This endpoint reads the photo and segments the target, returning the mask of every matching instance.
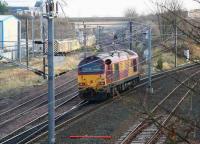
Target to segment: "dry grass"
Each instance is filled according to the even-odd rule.
[[[163,62],[163,70],[168,70],[174,68],[175,56],[176,55],[172,52],[166,52],[164,53],[163,53],[159,56],[162,58]],[[186,61],[184,57],[177,57],[177,63],[178,65],[182,65],[182,64],[186,63]],[[159,48],[156,48],[155,50],[154,48],[153,55],[155,55],[159,54],[161,50]],[[157,57],[153,59],[153,66],[156,67],[158,59],[160,58],[158,57]]]
[[[164,52],[166,53],[162,53],[160,56],[162,58],[163,62],[163,69],[161,70],[169,70],[174,68],[174,65],[175,57],[174,53],[170,52]],[[159,55],[158,57],[157,55],[161,53],[160,51],[162,51],[158,48],[157,48],[153,50],[153,56],[155,55],[157,56],[156,57],[152,59],[152,65],[153,63],[152,71],[154,72],[158,72],[158,69],[156,68],[158,59],[159,59]],[[142,64],[142,67],[140,71],[140,72],[144,74],[147,73],[148,66],[146,62],[143,66]],[[186,63],[186,62],[185,58],[178,57],[177,60],[178,65],[181,65]]]
[[[32,72],[24,70],[25,69],[20,69],[16,67],[11,67],[8,65],[2,64],[0,65],[4,68],[0,70],[0,97],[4,96],[8,96],[14,93],[17,94],[25,87],[31,87],[29,86],[39,85],[43,83],[42,77],[36,75]]]
[[[192,56],[192,58],[197,59],[199,59],[200,57],[200,46],[198,45],[191,45],[190,48],[190,52]]]
[[[74,53],[72,54],[68,54],[70,55],[63,57],[65,56],[58,56],[54,58],[57,59],[55,63],[55,74],[59,74],[64,72],[72,70],[77,68],[77,66],[80,61],[80,54],[78,53]],[[30,63],[29,61],[29,66],[31,67],[42,71],[43,69],[43,59],[40,55],[40,57],[31,58]],[[46,72],[47,74],[48,70],[46,67]],[[24,65],[26,65],[26,62],[23,62]],[[46,65],[48,63],[47,59],[46,61]]]
[[[72,55],[65,57],[64,58],[62,62],[58,64],[56,64],[55,69],[55,73],[58,74],[63,72],[72,70],[77,68],[78,63],[80,62],[80,58],[79,54],[72,54]]]
[[[11,64],[0,63],[0,97],[4,97],[17,95],[21,93],[23,91],[22,90],[35,85],[40,85],[44,83],[45,82],[41,76],[39,76],[32,72],[28,71],[24,69],[21,69]],[[64,72],[69,71],[76,68],[80,60],[80,54],[70,54],[70,55],[66,57],[62,57],[55,65],[55,74],[57,75]],[[41,70],[42,70],[42,57],[38,57],[36,58],[32,58],[30,61],[29,65],[34,68]],[[47,73],[47,68],[46,71]]]

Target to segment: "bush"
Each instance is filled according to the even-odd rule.
[[[161,56],[160,56],[157,61],[157,65],[156,68],[162,70],[163,68],[163,61]]]

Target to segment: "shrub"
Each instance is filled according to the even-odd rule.
[[[162,70],[163,68],[163,61],[161,56],[160,56],[157,61],[157,65],[156,68]]]

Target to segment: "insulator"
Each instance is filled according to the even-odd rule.
[[[56,12],[58,15],[58,6],[59,4],[57,0],[56,5]]]
[[[49,13],[49,6],[47,2],[46,3],[46,12]]]
[[[54,2],[52,2],[51,4],[50,2],[49,10],[50,12],[54,12]]]

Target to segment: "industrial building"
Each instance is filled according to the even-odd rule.
[[[0,46],[1,54],[2,54],[8,58],[15,59],[17,57],[18,51],[18,45],[21,38],[20,39],[21,29],[21,25],[19,20],[15,17],[11,15],[0,15]]]

